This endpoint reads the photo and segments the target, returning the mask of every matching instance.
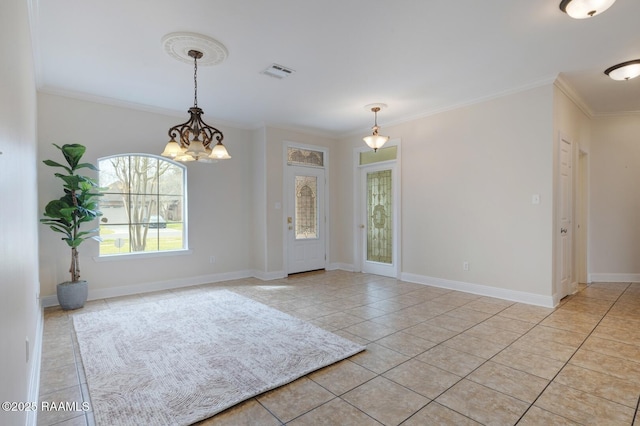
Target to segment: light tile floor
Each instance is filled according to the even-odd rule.
[[[638,407],[640,395],[640,283],[599,283],[582,287],[578,293],[563,300],[555,310],[399,281],[378,276],[338,271],[301,274],[271,282],[248,279],[182,289],[88,302],[83,311],[97,310],[179,296],[185,293],[225,288],[284,311],[367,346],[366,351],[301,378],[288,385],[260,395],[201,423],[201,425],[435,425],[572,425],[583,424],[640,426]],[[68,313],[57,308],[45,309],[40,401],[90,401],[82,364]],[[94,425],[92,412],[39,412],[38,425]]]

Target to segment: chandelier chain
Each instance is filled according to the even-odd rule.
[[[194,56],[194,107],[195,107],[199,106],[197,104],[197,56]]]

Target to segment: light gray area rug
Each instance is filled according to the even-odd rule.
[[[242,401],[292,381],[306,374],[360,352],[365,348],[341,337],[274,309],[226,290],[220,290],[101,311],[72,315],[85,371],[96,425],[186,425],[209,417]]]

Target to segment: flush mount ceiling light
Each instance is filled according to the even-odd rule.
[[[623,81],[632,79],[640,76],[640,59],[636,59],[615,65],[605,70],[604,73],[614,80],[619,80]]]
[[[574,19],[583,19],[592,17],[603,12],[613,5],[616,0],[562,0],[559,7],[564,12]]]
[[[168,54],[180,60],[185,61],[190,57],[194,65],[194,106],[188,109],[190,116],[188,121],[170,128],[168,132],[170,139],[161,155],[181,162],[196,161],[212,163],[221,160],[231,158],[222,142],[223,138],[222,132],[216,128],[208,125],[202,119],[203,110],[197,105],[197,75],[198,61],[204,57],[205,64],[212,65],[222,62],[227,57],[227,52],[223,45],[210,38],[190,33],[173,33],[166,36],[162,41]],[[190,45],[197,48],[186,48]]]
[[[363,138],[364,142],[371,148],[376,152],[380,148],[389,140],[389,136],[383,136],[378,134],[379,128],[377,124],[377,113],[382,109],[388,106],[385,104],[377,103],[365,106],[365,108],[370,109],[374,114],[375,118],[374,125],[372,128],[373,132],[372,135],[367,136]]]

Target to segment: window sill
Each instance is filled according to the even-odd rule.
[[[192,250],[188,249],[178,250],[156,252],[127,253],[121,254],[117,254],[93,257],[94,262],[105,262],[125,260],[131,260],[151,258],[173,256],[189,255],[192,254]]]

